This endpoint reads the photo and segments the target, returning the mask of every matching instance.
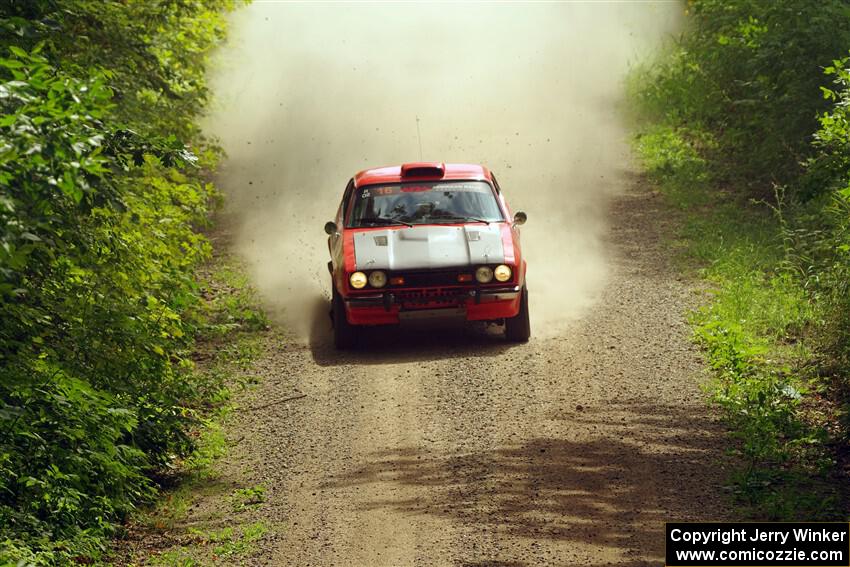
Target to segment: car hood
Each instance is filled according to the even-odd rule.
[[[380,269],[385,270],[408,270],[459,267],[481,264],[497,264],[506,261],[499,223],[460,226],[456,225],[442,226],[428,225],[356,232],[353,237],[356,266],[358,270]]]

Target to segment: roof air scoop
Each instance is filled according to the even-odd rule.
[[[401,166],[401,178],[442,178],[445,173],[445,164],[440,162],[416,162],[414,163],[406,163]]]

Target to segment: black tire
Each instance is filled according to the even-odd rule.
[[[343,350],[350,349],[356,346],[357,338],[356,328],[347,321],[345,309],[344,300],[335,290],[333,294],[331,315],[333,326],[334,344],[337,350]]]
[[[511,318],[505,318],[505,337],[509,342],[524,343],[528,341],[530,337],[530,325],[528,303],[528,290],[523,286],[520,304],[520,309],[517,315]]]

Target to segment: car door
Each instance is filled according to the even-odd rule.
[[[348,183],[346,187],[334,221],[337,227],[337,232],[328,236],[328,245],[331,257],[332,267],[335,282],[338,278],[338,274],[344,269],[343,246],[345,226],[345,219],[348,213],[349,204],[351,195],[354,189],[354,182],[352,178]]]
[[[517,268],[522,271],[520,281],[524,281],[525,271],[525,263],[522,257],[520,231],[518,225],[513,222],[513,213],[502,191],[494,174],[490,174],[499,199],[508,218],[514,250],[514,254],[518,264]]]

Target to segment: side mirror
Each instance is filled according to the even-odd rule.
[[[521,211],[518,211],[514,216],[514,224],[516,225],[520,225],[524,224],[527,220],[527,214]]]
[[[328,235],[332,235],[336,233],[338,229],[337,224],[332,221],[328,221],[324,226],[324,230]]]

